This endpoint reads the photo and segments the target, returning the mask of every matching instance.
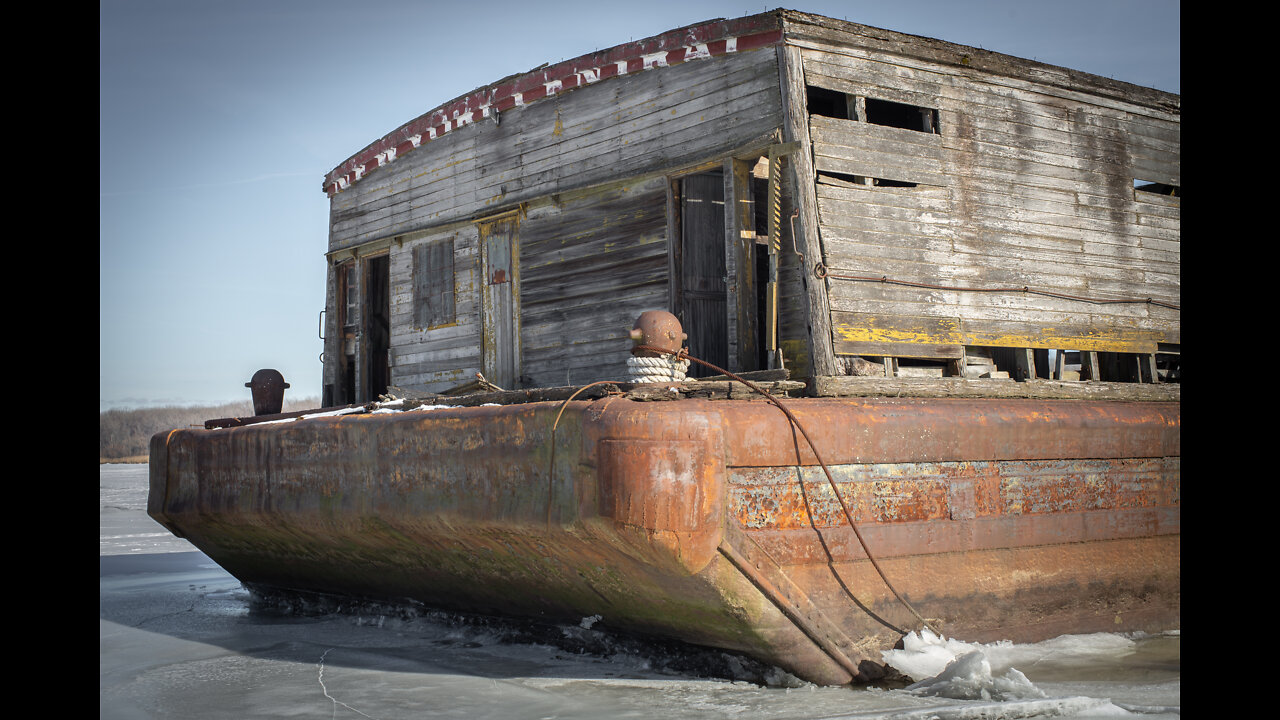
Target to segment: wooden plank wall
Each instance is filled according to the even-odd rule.
[[[599,380],[627,378],[626,360],[632,345],[628,334],[639,314],[647,310],[668,309],[668,291],[665,176],[653,176],[626,183],[561,197],[558,202],[531,208],[521,226],[521,328],[524,387],[546,387],[583,384]]]
[[[479,233],[475,224],[487,214],[521,206],[517,298],[521,362],[519,386],[536,387],[626,378],[627,333],[642,310],[668,309],[666,207],[667,173],[744,147],[765,145],[781,123],[776,53],[770,48],[689,62],[608,80],[503,113],[499,125],[490,120],[457,129],[378,169],[331,199],[330,252],[335,255],[390,244],[392,299],[392,384],[406,391],[438,392],[468,381],[483,368]],[[414,327],[412,247],[446,237],[454,238],[456,323],[435,329]],[[327,358],[326,381],[334,374]]]
[[[762,138],[779,126],[779,87],[775,52],[769,48],[682,63],[607,80],[504,112],[499,124],[490,119],[455,130],[379,168],[330,200],[330,252],[340,250],[380,238],[415,231],[558,193],[642,175],[728,152]]]
[[[518,298],[522,387],[551,387],[607,379],[626,380],[626,359],[632,346],[627,334],[641,311],[667,308],[666,176],[655,176],[565,195],[535,203],[515,217],[519,251]],[[481,276],[478,224],[466,224],[415,236],[392,248],[393,384],[405,390],[438,392],[471,380],[482,368]],[[413,249],[419,245],[454,239],[457,322],[436,328],[417,328],[413,321]]]
[[[438,392],[474,379],[482,367],[481,281],[479,228],[474,224],[458,224],[431,232],[418,234],[391,246],[391,305],[392,323],[391,352],[393,359],[390,383],[405,390]],[[414,248],[423,244],[440,243],[451,239],[454,247],[454,285],[455,323],[421,329],[415,322]]]
[[[810,117],[820,229],[825,263],[831,273],[888,278],[945,287],[1029,288],[1092,298],[1148,298],[1179,304],[1179,198],[1135,192],[1134,178],[1180,186],[1180,112],[1006,76],[993,76],[857,43],[833,29],[805,26],[787,35],[801,47],[806,83],[844,93],[938,109],[940,135],[821,116]],[[828,279],[833,341],[837,354],[958,357],[964,345],[1154,353],[1158,343],[1179,343],[1179,310],[1145,304],[1097,304],[1022,293],[979,293]],[[919,183],[916,187],[877,187],[847,182],[847,176],[866,176]]]

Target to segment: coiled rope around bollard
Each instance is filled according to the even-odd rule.
[[[894,587],[872,553],[853,519],[828,467],[804,427],[789,409],[784,406],[777,398],[755,384],[713,364],[688,355],[687,349],[674,351],[647,345],[635,345],[636,349],[673,355],[678,360],[686,360],[696,362],[745,385],[766,398],[783,412],[791,423],[805,439],[823,471],[847,521],[872,565],[886,586],[897,599],[924,627],[938,633]]]
[[[654,357],[633,355],[627,358],[627,365],[631,382],[640,383],[681,382],[685,380],[687,371],[690,364],[688,360],[674,357],[669,358],[665,356]]]

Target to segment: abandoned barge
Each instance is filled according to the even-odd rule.
[[[569,622],[598,615],[607,626],[750,654],[820,685],[866,681],[882,674],[881,651],[923,624],[964,641],[1034,641],[1065,633],[1177,629],[1180,617],[1179,96],[1001,54],[782,9],[740,19],[710,21],[510,77],[440,106],[364,148],[324,178],[331,204],[322,411],[279,414],[279,405],[151,438],[149,514],[255,590],[324,593]]]

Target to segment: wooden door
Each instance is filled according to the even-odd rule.
[[[487,380],[505,389],[514,389],[519,386],[520,346],[518,315],[518,216],[483,223],[479,226],[481,243],[483,276],[482,283],[483,325],[482,346],[482,372]]]

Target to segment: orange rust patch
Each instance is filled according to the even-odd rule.
[[[858,464],[830,466],[840,495],[856,523],[893,523],[978,517],[1032,515],[1179,506],[1180,498],[1177,458],[1138,458],[1134,459]],[[729,498],[732,512],[745,527],[755,529],[781,529],[838,527],[847,524],[837,499],[820,467],[731,468]]]

